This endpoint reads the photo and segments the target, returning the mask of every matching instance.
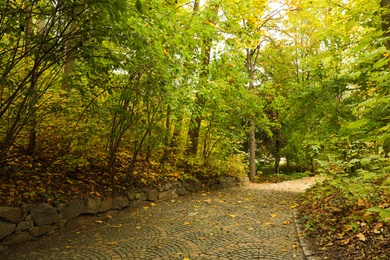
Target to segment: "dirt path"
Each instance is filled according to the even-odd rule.
[[[294,180],[277,183],[250,183],[248,186],[249,189],[256,189],[269,190],[280,191],[299,192],[303,192],[308,188],[313,185],[317,182],[321,182],[326,178],[318,176],[313,176],[315,177],[305,177],[301,179]]]

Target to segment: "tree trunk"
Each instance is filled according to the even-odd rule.
[[[161,161],[161,163],[163,163],[167,161],[170,149],[170,138],[171,120],[171,108],[169,104],[167,105],[166,120],[165,125],[166,131],[164,139],[164,150],[163,155]]]
[[[34,33],[33,28],[34,28],[32,16],[32,7],[30,4],[26,9],[27,16],[26,18],[27,22],[26,33],[26,53],[30,46],[30,38],[33,37]],[[33,117],[32,119],[29,123],[29,141],[27,151],[28,154],[32,155],[35,149],[36,145],[36,121]],[[31,78],[30,93],[26,94],[30,96],[29,113],[29,114],[33,115],[34,113],[34,104],[33,100],[35,96],[37,95],[33,93],[36,91],[36,84],[35,75],[33,75],[37,73],[33,72]],[[35,65],[33,68],[35,72],[35,67]]]
[[[69,80],[74,70],[75,64],[76,63],[75,54],[77,51],[77,44],[75,39],[76,35],[76,25],[74,20],[72,21],[71,21],[67,30],[65,34],[66,40],[64,40],[64,56],[63,75],[63,79],[61,85],[62,89],[66,91],[66,92],[70,90]],[[80,8],[75,7],[72,12],[72,16],[77,16],[78,14],[77,10]]]
[[[390,26],[390,0],[381,0],[380,6],[383,8],[382,13],[382,25],[383,37],[390,37],[390,30],[389,32]],[[387,39],[384,44],[389,51],[390,49],[390,39]]]
[[[255,136],[256,128],[254,120],[254,118],[250,118],[249,125],[250,123],[250,144],[249,142],[250,149],[249,147],[250,157],[249,161],[250,167],[250,172],[249,177],[250,181],[254,181],[254,180],[256,173],[256,140]],[[247,70],[249,78],[249,89],[251,92],[254,88],[254,76],[255,68],[257,60],[259,54],[259,50],[252,51],[251,49],[247,49],[246,52],[246,58],[245,63]],[[254,54],[256,54],[256,57],[254,58]]]
[[[249,159],[250,167],[250,175],[249,177],[250,181],[254,181],[254,180],[256,173],[256,144],[255,131],[256,129],[255,124],[253,120],[251,120],[250,123],[250,161]]]
[[[34,60],[33,70],[31,76],[31,83],[28,95],[29,97],[29,116],[31,119],[28,124],[29,128],[29,141],[27,151],[28,155],[33,155],[36,148],[36,144],[37,134],[36,129],[37,125],[37,121],[35,117],[36,110],[35,105],[37,102],[38,97],[37,92],[37,87],[39,75],[37,71],[39,65],[36,63],[39,63],[37,55],[35,55]],[[26,48],[30,48],[30,42],[29,38],[34,36],[34,28],[32,16],[33,13],[32,6],[27,6],[27,17],[26,40]],[[37,33],[43,36],[44,32],[45,20],[38,20],[37,25]]]
[[[276,138],[275,145],[275,163],[274,172],[277,174],[279,174],[280,170],[280,139],[279,141],[278,136],[276,136],[277,140]]]
[[[188,130],[188,136],[190,141],[189,145],[187,149],[187,154],[194,156],[196,156],[198,148],[200,132],[202,120],[200,113],[201,112],[197,112],[195,117],[192,122],[193,126]],[[211,39],[207,39],[203,41],[204,49],[204,53],[201,72],[199,76],[200,80],[199,79],[201,85],[203,80],[207,77],[208,73],[207,68],[210,62],[210,56],[212,40]],[[197,92],[196,99],[196,106],[202,108],[205,102],[201,95]],[[199,11],[199,1],[194,1],[194,7],[193,11],[195,13]],[[215,13],[218,13],[218,4],[215,7]]]

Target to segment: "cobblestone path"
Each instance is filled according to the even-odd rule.
[[[117,212],[109,212],[110,216],[90,217],[83,220],[89,225],[75,229],[62,231],[15,247],[11,247],[7,251],[0,253],[0,258],[5,260],[20,259],[32,260],[39,259],[172,259],[189,259],[193,260],[204,259],[304,259],[298,240],[294,225],[291,206],[295,204],[299,194],[294,192],[252,188],[236,188],[207,192],[202,192],[155,204],[151,203],[137,209],[130,209]]]

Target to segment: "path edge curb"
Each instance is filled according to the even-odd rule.
[[[309,249],[309,243],[308,243],[303,235],[304,233],[304,229],[303,225],[300,224],[298,220],[298,214],[297,209],[293,209],[293,213],[294,223],[297,234],[301,248],[305,257],[305,259],[310,260],[319,260],[314,252]]]

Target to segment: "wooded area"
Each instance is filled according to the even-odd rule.
[[[253,182],[267,163],[273,163],[274,173],[279,173],[281,157],[287,162],[282,171],[324,173],[333,175],[333,186],[349,195],[353,215],[343,224],[352,226],[368,216],[378,222],[390,219],[389,171],[390,133],[389,101],[390,17],[388,0],[335,0],[317,1],[303,0],[191,1],[119,0],[95,1],[83,0],[33,1],[1,0],[0,6],[0,152],[1,204],[11,205],[23,202],[46,201],[50,203],[65,201],[73,196],[100,196],[108,192],[119,192],[128,188],[152,185],[174,179],[193,179],[224,175],[249,177]],[[328,223],[318,217],[308,222],[311,228]]]

